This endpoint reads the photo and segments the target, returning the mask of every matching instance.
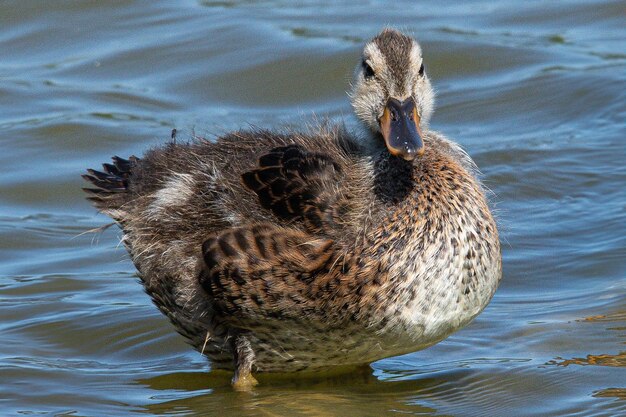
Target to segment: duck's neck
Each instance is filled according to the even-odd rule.
[[[397,204],[408,198],[415,188],[414,169],[414,163],[392,155],[385,149],[379,151],[377,155],[374,155],[374,170],[375,174],[374,181],[374,191],[378,200],[387,204]]]
[[[374,164],[374,191],[378,201],[387,204],[399,203],[407,197],[415,187],[414,180],[414,167],[413,163],[398,157],[391,155],[386,147],[384,139],[380,132],[372,131],[365,123],[361,122],[357,125],[360,129],[357,133],[358,140],[363,153],[369,156]]]
[[[352,125],[355,129],[354,136],[365,154],[374,157],[385,149],[385,142],[380,132],[372,131],[369,126],[365,124],[362,120],[356,119],[356,122]]]

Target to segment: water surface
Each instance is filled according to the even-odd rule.
[[[473,1],[446,8],[438,1],[413,2],[259,1],[62,1],[48,2],[20,0],[0,3],[0,299],[0,415],[109,415],[395,415],[626,415],[626,76],[626,9],[621,1],[501,2]],[[164,142],[174,127],[184,139],[196,134],[212,137],[232,129],[249,126],[299,125],[315,116],[340,121],[351,112],[345,92],[362,44],[387,24],[407,30],[422,42],[428,71],[439,96],[431,126],[460,142],[478,163],[490,188],[503,239],[504,280],[492,303],[473,324],[431,349],[372,363],[372,372],[317,379],[264,379],[254,394],[233,393],[227,374],[211,372],[209,364],[183,342],[142,291],[115,227],[98,234],[84,232],[109,222],[84,200],[80,173],[116,155],[128,156]]]

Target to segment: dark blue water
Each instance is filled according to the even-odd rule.
[[[310,415],[549,415],[614,416],[626,414],[626,6],[616,1],[512,2],[465,2],[450,6],[437,2],[304,2],[240,1],[71,2],[7,1],[0,3],[0,366],[0,415]],[[98,234],[84,233],[109,221],[83,200],[81,173],[117,154],[125,156],[164,142],[174,127],[184,139],[196,134],[210,137],[245,126],[301,125],[315,116],[340,120],[352,113],[345,93],[362,44],[387,24],[413,33],[422,43],[428,71],[438,94],[432,126],[461,143],[478,163],[490,188],[503,239],[504,280],[492,303],[473,324],[431,349],[374,363],[372,375],[350,375],[320,380],[268,379],[251,394],[232,392],[227,374],[212,372],[204,358],[187,347],[142,291],[115,227]]]

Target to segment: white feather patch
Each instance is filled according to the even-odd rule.
[[[194,186],[194,179],[192,175],[180,173],[173,173],[165,182],[163,187],[154,193],[154,200],[150,206],[149,211],[154,214],[161,212],[166,209],[184,205],[193,194]]]

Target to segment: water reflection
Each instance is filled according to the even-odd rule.
[[[601,390],[594,393],[593,396],[599,398],[615,398],[621,400],[626,400],[626,388],[606,388],[608,389]]]
[[[547,363],[561,366],[578,365],[590,365],[603,366],[626,367],[626,351],[614,355],[608,354],[590,354],[583,358],[578,358],[566,359],[558,358],[555,360]]]
[[[421,391],[434,391],[437,386],[446,382],[448,376],[410,380],[390,381],[382,381],[373,375],[371,370],[331,377],[318,377],[298,378],[282,376],[260,376],[261,385],[252,392],[234,392],[230,386],[230,375],[223,372],[199,373],[181,373],[165,375],[138,381],[156,391],[170,391],[183,389],[186,393],[183,397],[167,400],[167,394],[156,396],[161,402],[147,406],[148,412],[156,414],[169,414],[179,410],[196,416],[214,412],[223,415],[241,416],[252,415],[282,416],[287,415],[299,416],[354,415],[381,416],[393,412],[426,415],[438,415],[437,411],[415,395]]]
[[[553,360],[546,364],[562,366],[577,365],[588,366],[586,365],[616,367],[626,367],[626,351],[622,351],[616,354],[589,354],[582,358],[577,357],[570,359],[565,359],[558,357]],[[626,310],[611,313],[591,316],[576,321],[583,323],[618,323],[621,325],[606,327],[607,330],[622,332],[626,331]],[[626,344],[626,334],[620,333],[620,337],[624,338],[623,344]]]
[[[444,362],[421,369],[384,369],[377,365],[372,369],[332,376],[259,375],[260,384],[254,391],[246,393],[235,392],[229,387],[230,375],[223,371],[207,373],[173,373],[135,381],[157,392],[163,392],[152,397],[159,403],[146,406],[149,413],[166,414],[176,411],[198,415],[214,412],[229,416],[250,415],[307,415],[314,416],[339,415],[380,416],[395,413],[415,415],[439,415],[455,414],[454,410],[460,407],[466,409],[476,408],[489,415],[505,410],[512,412],[538,393],[560,395],[563,389],[554,379],[522,387],[518,383],[520,376],[534,374],[536,366],[527,359],[484,358],[470,361],[448,363]],[[568,381],[570,376],[559,376],[561,383]]]

